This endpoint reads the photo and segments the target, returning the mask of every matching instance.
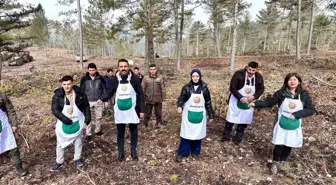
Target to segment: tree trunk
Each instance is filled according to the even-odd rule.
[[[178,19],[178,0],[174,0],[174,19],[175,23],[174,21],[175,33],[175,55],[176,59],[178,57],[179,43],[178,26],[179,28]]]
[[[236,46],[237,25],[237,21],[238,5],[239,1],[237,0],[236,0],[235,9],[235,14],[233,27],[233,31],[232,46],[231,54],[230,67],[230,73],[232,77],[234,73],[235,58]]]
[[[227,46],[227,53],[231,52],[230,51],[230,44],[231,34],[232,30],[231,32],[232,26],[230,26],[229,33],[228,41]]]
[[[198,57],[199,53],[199,33],[197,30],[196,37],[196,57]]]
[[[154,46],[153,35],[153,31],[152,14],[153,16],[152,8],[152,4],[148,3],[147,6],[147,17],[148,21],[146,26],[147,28],[148,47],[147,50],[147,61],[150,63],[148,64],[153,64],[155,63],[154,56]]]
[[[283,8],[283,18],[281,19],[280,26],[280,32],[278,40],[278,44],[277,53],[280,53],[281,49],[281,42],[283,30],[282,31],[283,27],[283,20],[285,16],[284,13],[285,15],[285,8]]]
[[[187,39],[187,44],[186,51],[187,49],[186,53],[186,56],[189,56],[189,49],[190,45],[189,47],[190,39],[190,35],[188,32]]]
[[[312,36],[313,30],[314,14],[314,0],[312,0],[311,3],[311,12],[310,23],[310,27],[308,39],[307,48],[307,55],[310,55],[311,46]]]
[[[292,12],[290,12],[290,16],[288,28],[287,33],[287,42],[285,48],[285,50],[288,50],[289,52],[290,48],[291,34],[292,19],[293,15],[292,16]]]
[[[79,35],[80,51],[80,66],[82,70],[83,68],[83,41],[82,26],[82,20],[81,11],[80,0],[77,0],[77,5],[78,15],[79,31]]]
[[[301,58],[300,53],[300,36],[301,28],[300,30],[301,26],[301,0],[297,0],[298,3],[297,8],[297,23],[296,38],[296,58],[299,60]]]
[[[266,28],[265,33],[263,47],[263,52],[267,51],[266,50],[266,46],[268,33],[268,26],[266,23]]]
[[[178,51],[178,56],[177,69],[179,72],[181,68],[180,65],[181,56],[182,44],[183,28],[184,18],[184,0],[181,0],[181,19],[180,26],[179,41],[179,47],[180,47]]]
[[[217,23],[214,24],[215,33],[214,35],[215,39],[216,49],[218,57],[221,57],[220,45],[219,34],[219,24]]]
[[[246,36],[244,36],[243,42],[243,46],[242,50],[243,56],[245,54],[246,42]]]

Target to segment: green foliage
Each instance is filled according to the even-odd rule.
[[[49,22],[46,17],[45,14],[45,10],[44,12],[43,7],[41,10],[35,13],[34,18],[31,25],[28,29],[28,33],[27,34],[32,37],[34,44],[35,44],[40,47],[45,47],[46,45],[49,41]]]

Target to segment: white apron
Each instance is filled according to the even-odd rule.
[[[238,124],[251,124],[251,123],[253,119],[253,115],[254,109],[249,107],[248,108],[248,104],[242,104],[239,99],[238,101],[235,96],[231,93],[230,97],[228,110],[226,118],[227,121],[231,123]],[[255,76],[252,77],[254,81],[253,86],[252,85],[251,77],[250,79],[247,78],[247,74],[246,72],[245,79],[245,83],[243,87],[238,91],[242,96],[247,98],[255,94],[256,89],[255,88]],[[249,80],[251,85],[247,85],[247,80]]]
[[[135,109],[136,105],[136,93],[130,82],[131,77],[131,73],[127,79],[128,83],[124,84],[121,84],[121,79],[119,75],[117,74],[119,82],[118,88],[117,88],[116,92],[114,108],[114,113],[115,123],[118,124],[138,124],[140,121]]]
[[[0,108],[0,154],[13,149],[17,147],[14,135],[12,131],[12,129],[8,121],[8,118],[5,112],[3,112]]]
[[[64,98],[64,106],[62,112],[66,117],[70,118],[73,122],[71,125],[67,125],[63,123],[59,120],[57,120],[56,125],[56,132],[57,140],[60,144],[62,148],[64,148],[73,143],[78,137],[82,137],[82,132],[85,124],[84,123],[85,118],[83,113],[79,110],[75,103],[75,93],[73,90],[72,95],[73,99],[72,103],[69,104],[71,105],[66,105],[66,98]]]
[[[298,99],[285,98],[285,99],[281,105],[278,112],[278,119],[276,124],[275,125],[273,133],[273,144],[278,145],[284,145],[290,147],[302,147],[303,139],[302,131],[301,126],[301,119],[291,119],[290,117],[291,113],[293,113],[303,109],[303,105],[300,99],[300,94]]]
[[[206,135],[206,116],[205,101],[202,93],[200,94],[196,94],[192,93],[190,98],[189,99],[184,105],[183,111],[182,114],[182,119],[180,136],[185,139],[192,140],[198,140],[203,139]]]

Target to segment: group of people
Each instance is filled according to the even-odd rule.
[[[105,77],[100,76],[94,63],[89,63],[87,74],[82,78],[79,87],[73,84],[72,76],[63,76],[60,81],[62,86],[54,91],[51,108],[53,114],[57,119],[55,131],[57,136],[56,155],[56,163],[51,167],[51,171],[57,171],[64,162],[64,149],[72,143],[74,147],[74,164],[79,168],[84,167],[81,159],[83,130],[86,130],[85,138],[87,142],[92,142],[92,126],[96,126],[94,132],[97,137],[103,134],[101,124],[103,104],[112,105],[117,132],[118,160],[123,161],[125,157],[124,146],[125,127],[128,125],[131,137],[131,156],[134,161],[138,160],[137,150],[138,136],[138,125],[143,118],[143,124],[147,128],[154,107],[156,118],[156,128],[163,124],[162,115],[162,104],[166,98],[164,79],[157,74],[157,67],[153,64],[149,65],[148,75],[144,77],[139,72],[139,68],[135,68],[134,71],[130,70],[128,61],[124,59],[119,59],[117,72],[113,76],[113,70],[109,68]],[[245,129],[252,123],[254,108],[268,108],[278,105],[277,118],[274,125],[272,142],[275,146],[273,152],[273,160],[271,171],[275,175],[279,168],[288,157],[293,147],[301,147],[303,141],[301,125],[301,119],[313,115],[315,111],[308,92],[303,89],[301,77],[296,73],[289,73],[285,78],[282,88],[274,93],[273,97],[262,100],[256,100],[264,93],[264,81],[262,76],[258,71],[258,62],[251,61],[244,69],[235,72],[230,83],[230,94],[228,102],[229,106],[222,140],[223,142],[232,140],[237,144],[242,142]],[[180,143],[177,151],[176,162],[181,162],[184,157],[190,156],[197,158],[201,152],[201,140],[206,137],[206,124],[213,122],[214,114],[211,103],[211,95],[206,83],[202,79],[202,72],[198,69],[193,69],[190,74],[190,82],[183,86],[177,102],[177,112],[182,115],[180,134]],[[8,151],[16,167],[18,173],[23,176],[28,173],[22,166],[14,135],[17,128],[17,124],[15,112],[11,103],[4,93],[0,93],[0,154]],[[237,125],[236,134],[232,138],[232,131],[235,124]]]

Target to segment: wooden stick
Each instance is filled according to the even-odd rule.
[[[87,178],[88,178],[90,182],[94,185],[96,185],[96,184],[91,178],[87,172],[81,169],[76,168],[79,170],[83,173],[87,175],[86,176],[82,175]]]
[[[313,75],[312,76],[312,77],[321,82],[327,85],[332,87],[336,87],[336,85],[330,84],[326,82],[321,79],[320,79],[317,77]]]
[[[27,146],[28,151],[28,153],[30,148],[26,138],[22,135],[23,134],[18,133],[24,140]]]

